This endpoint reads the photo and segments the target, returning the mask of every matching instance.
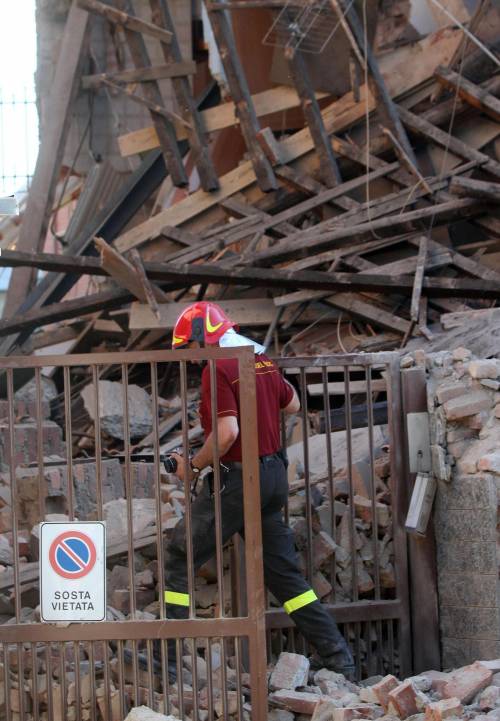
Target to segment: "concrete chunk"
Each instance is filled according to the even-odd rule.
[[[294,690],[298,687],[307,685],[308,676],[310,664],[308,659],[304,656],[295,653],[283,652],[280,656],[270,678],[270,687],[272,691],[283,689]]]

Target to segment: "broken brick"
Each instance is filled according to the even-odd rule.
[[[321,697],[317,694],[308,692],[301,692],[284,689],[282,689],[270,694],[269,699],[271,702],[294,713],[312,715]],[[348,719],[343,720],[348,721]]]
[[[322,531],[314,538],[313,545],[313,562],[316,569],[318,568],[333,555],[337,547],[335,542],[327,532]]]
[[[399,681],[392,675],[387,675],[379,682],[373,685],[372,689],[379,703],[385,711],[387,711],[389,702],[389,693],[399,685]]]
[[[330,699],[326,698],[320,698],[315,708],[314,712],[312,716],[311,721],[331,721],[334,717],[334,713],[337,709],[335,702]]]
[[[442,691],[443,698],[458,698],[464,704],[470,703],[476,694],[483,689],[490,685],[493,674],[493,672],[478,662],[471,665],[466,666],[452,673],[450,679],[445,685]]]
[[[456,398],[454,398],[444,403],[443,407],[445,411],[446,418],[449,420],[454,420],[463,418],[474,415],[490,408],[491,404],[490,396],[486,393],[481,391],[468,393]]]
[[[389,710],[393,707],[401,719],[404,719],[415,714],[419,711],[416,700],[417,692],[411,681],[408,680],[399,685],[394,689],[390,691],[388,695],[389,705]]]
[[[283,689],[294,690],[298,687],[307,685],[308,674],[310,665],[309,661],[305,656],[294,653],[282,652],[270,678],[270,686],[271,690],[278,690]]]
[[[458,716],[462,715],[463,708],[458,698],[450,698],[428,704],[425,714],[425,721],[441,721],[449,717]]]
[[[499,372],[498,366],[496,360],[490,360],[484,359],[482,360],[475,360],[470,362],[468,366],[468,371],[470,376],[475,379],[483,379],[487,378],[492,379],[496,379]]]

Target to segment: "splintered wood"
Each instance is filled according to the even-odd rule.
[[[221,4],[207,5],[224,70],[228,101],[203,109],[197,106],[188,76],[197,73],[198,64],[183,55],[168,5],[162,0],[150,0],[151,15],[134,16],[119,2],[116,7],[93,0],[78,0],[78,6],[105,19],[107,29],[123,32],[134,67],[107,67],[81,81],[91,93],[104,86],[126,94],[149,109],[154,125],[117,138],[124,156],[160,147],[170,177],[148,210],[148,198],[142,195],[143,212],[110,234],[105,223],[92,229],[102,258],[83,256],[88,245],[63,255],[27,252],[23,245],[2,255],[0,264],[25,271],[37,269],[59,274],[57,284],[65,291],[30,295],[18,315],[0,321],[3,349],[27,342],[25,333],[55,322],[76,322],[79,316],[98,313],[102,321],[121,311],[120,332],[108,337],[113,348],[117,339],[148,331],[142,342],[155,344],[172,325],[181,303],[203,298],[237,304],[238,321],[268,343],[300,351],[377,349],[403,346],[415,335],[424,343],[443,331],[439,315],[480,310],[495,304],[500,295],[498,251],[500,224],[495,212],[500,198],[500,165],[498,154],[499,84],[491,58],[476,48],[468,48],[460,67],[456,60],[464,40],[460,29],[444,28],[412,44],[386,45],[382,56],[366,45],[362,20],[351,7],[344,14],[342,3],[331,3],[351,56],[350,78],[357,78],[353,91],[334,99],[317,85],[304,52],[286,48],[290,84],[251,92],[251,61]],[[212,148],[237,132],[247,150],[225,174],[217,174]],[[108,276],[117,287],[93,283],[85,300],[64,299],[65,294],[80,276]],[[278,127],[272,113],[297,114],[301,108],[303,128]],[[122,205],[144,191],[132,183],[128,195],[112,202],[106,217],[123,214]],[[159,82],[171,81],[177,106],[163,105]],[[86,344],[95,337],[106,346],[104,334],[85,333]],[[190,190],[179,195],[172,186],[190,182]],[[190,157],[183,161],[181,144],[188,140]],[[150,42],[161,48],[150,63]],[[319,332],[329,339],[326,345],[317,342]],[[480,34],[481,17],[473,20]]]

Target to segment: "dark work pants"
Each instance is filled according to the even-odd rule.
[[[260,474],[263,556],[265,584],[285,608],[307,602],[289,614],[303,635],[322,657],[329,656],[344,647],[345,643],[334,620],[312,591],[299,569],[292,530],[283,520],[283,508],[287,500],[288,486],[286,467],[280,455],[276,454],[260,461]],[[182,603],[166,603],[166,617],[177,619],[188,618],[188,609],[182,602],[186,603],[188,590],[185,530],[185,523],[183,518],[176,526],[166,554],[166,590],[180,595],[172,598]],[[196,570],[216,554],[214,501],[205,482],[203,489],[192,505],[193,553]],[[233,469],[228,472],[221,471],[221,490],[222,534],[224,543],[236,533],[243,535],[244,526],[243,513],[243,484],[241,470]],[[307,596],[301,595],[311,591]]]

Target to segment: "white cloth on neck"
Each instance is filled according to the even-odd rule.
[[[227,348],[246,346],[253,346],[255,354],[261,354],[265,353],[265,348],[260,344],[238,333],[231,327],[219,340],[219,346]]]

